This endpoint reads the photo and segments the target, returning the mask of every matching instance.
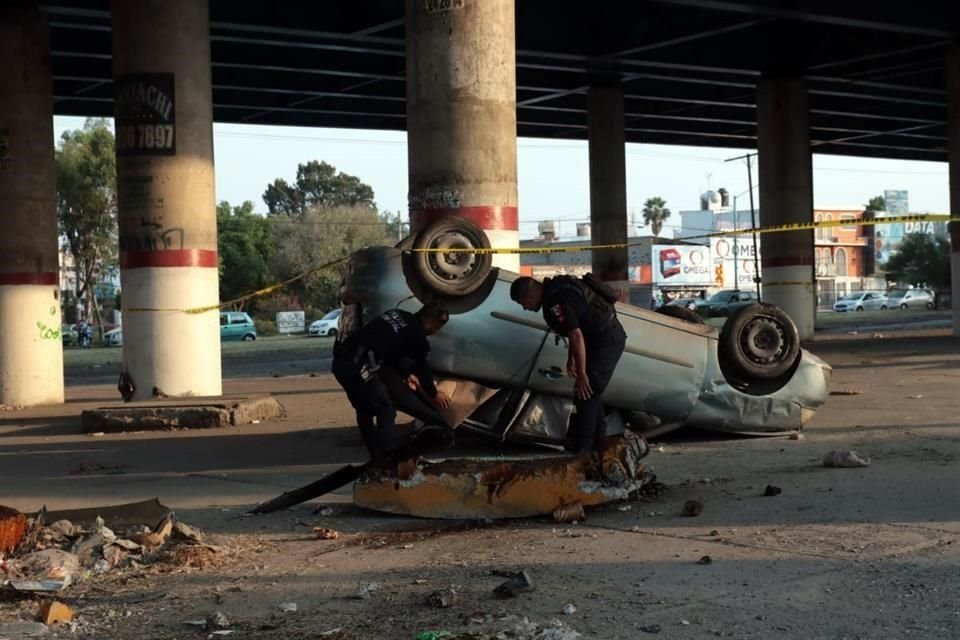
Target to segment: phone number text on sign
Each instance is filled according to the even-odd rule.
[[[176,151],[176,135],[174,89],[174,75],[170,73],[127,74],[118,79],[115,90],[116,146],[118,155],[174,155]]]
[[[463,9],[466,0],[423,0],[426,13],[433,13],[444,12],[457,9]]]

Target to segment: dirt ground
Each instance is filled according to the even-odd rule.
[[[590,510],[587,523],[560,526],[546,519],[487,522],[426,521],[386,516],[352,507],[349,488],[323,499],[330,515],[313,515],[317,502],[267,516],[240,517],[250,506],[364,457],[348,405],[319,359],[272,364],[257,377],[228,377],[225,392],[273,392],[289,411],[283,421],[205,432],[119,434],[93,437],[80,433],[78,411],[116,399],[115,387],[106,383],[70,386],[66,406],[0,413],[0,503],[23,510],[87,506],[158,497],[184,521],[205,528],[218,550],[189,560],[96,576],[61,595],[76,613],[74,628],[54,631],[47,636],[131,640],[219,637],[184,623],[220,611],[230,620],[230,638],[415,638],[423,631],[471,632],[484,639],[527,618],[544,626],[557,619],[565,628],[508,637],[584,638],[787,638],[808,639],[957,638],[960,634],[960,496],[955,459],[960,453],[960,342],[943,330],[885,330],[823,335],[809,347],[834,366],[833,394],[798,440],[721,438],[689,432],[656,442],[646,460],[667,488],[659,497]],[[492,590],[505,579],[495,572],[528,570],[537,590],[511,599],[496,599]],[[824,453],[836,449],[854,449],[873,460],[867,469],[829,469],[820,465]],[[33,619],[37,602],[0,596],[0,638],[4,622]],[[459,601],[447,609],[429,605],[430,593],[454,586]],[[339,540],[314,540],[312,526],[330,527],[344,534]],[[682,516],[682,505],[693,497],[706,505],[699,517]],[[779,496],[763,497],[767,484],[783,489]],[[281,612],[281,603],[296,603],[296,612]],[[360,585],[377,586],[360,598]]]

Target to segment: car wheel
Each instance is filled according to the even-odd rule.
[[[337,330],[335,329],[330,329],[329,331],[328,329],[327,336],[330,337],[336,337],[337,335]]]
[[[254,341],[257,337],[252,334],[245,334],[242,339],[244,341]]]
[[[885,305],[882,305],[880,308],[881,311],[885,311],[889,308]]]
[[[459,297],[466,296],[480,288],[486,281],[492,267],[492,254],[463,251],[444,253],[443,249],[490,249],[490,243],[486,234],[474,224],[462,218],[448,217],[436,221],[423,229],[416,237],[413,243],[414,268],[420,279],[436,294]]]
[[[697,314],[688,308],[674,305],[673,307],[668,305],[660,307],[656,311],[656,313],[693,323],[698,324],[705,324],[704,320]]]
[[[905,303],[903,303],[898,307],[902,310],[904,310],[908,309],[908,305]]]
[[[765,380],[777,378],[788,372],[796,363],[800,350],[799,332],[788,314],[776,306],[768,304],[752,304],[735,311],[725,323],[719,337],[720,356],[744,378]]]
[[[863,306],[857,306],[856,309],[857,312],[861,312],[865,310],[864,309]]]
[[[934,308],[934,304],[931,302],[927,302],[926,305],[927,310],[933,310]]]

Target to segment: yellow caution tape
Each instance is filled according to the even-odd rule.
[[[672,239],[676,241],[685,241],[737,235],[763,234],[838,227],[883,225],[912,222],[960,222],[960,217],[946,214],[916,214],[872,219],[836,220],[802,223],[793,223],[745,229],[727,230]],[[403,250],[409,253],[435,253],[454,254],[458,253],[483,254],[546,254],[629,248],[647,245],[645,242],[591,245],[535,247],[484,248],[414,248]],[[218,310],[271,293],[316,272],[335,266],[347,260],[347,256],[317,266],[285,280],[227,301],[200,307],[188,308],[150,308],[146,307],[128,308],[125,312],[174,312],[197,314]],[[810,282],[776,282],[764,284],[768,286],[806,285]]]

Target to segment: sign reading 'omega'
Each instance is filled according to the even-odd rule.
[[[115,86],[116,148],[118,156],[143,155],[174,155],[176,151],[175,109],[174,94],[174,75],[170,73],[127,74],[117,79]]]

